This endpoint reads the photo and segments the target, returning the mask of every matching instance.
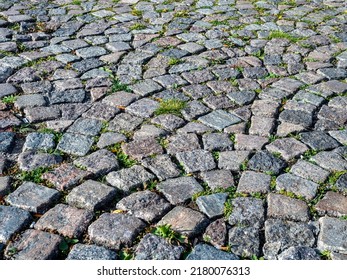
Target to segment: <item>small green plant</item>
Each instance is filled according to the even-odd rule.
[[[174,242],[183,243],[187,240],[185,239],[187,238],[171,229],[171,225],[164,224],[166,225],[161,225],[156,227],[152,232],[154,234],[164,238],[168,240],[170,243]]]
[[[160,137],[158,140],[159,143],[163,148],[167,148],[169,144],[169,143],[168,139]]]
[[[137,161],[129,158],[129,156],[124,153],[121,148],[121,144],[119,143],[115,144],[107,149],[114,153],[115,153],[118,159],[119,163],[120,166],[124,168],[129,168],[137,164]]]
[[[271,32],[268,37],[269,40],[274,39],[286,39],[293,43],[297,43],[299,41],[303,39],[301,37],[297,37],[285,32],[281,31],[271,31]]]
[[[109,131],[108,128],[109,125],[107,121],[103,121],[102,123],[102,127],[100,133],[102,133],[100,134],[105,133]]]
[[[82,3],[82,1],[80,0],[74,0],[70,3],[73,5],[81,5]]]
[[[74,239],[66,238],[60,243],[59,247],[59,251],[60,249],[61,253],[65,255],[68,254],[69,250],[71,245],[77,244],[79,241],[78,239]]]
[[[337,181],[342,175],[347,173],[347,171],[334,171],[336,172],[332,172],[329,176],[327,180],[327,182],[329,186],[333,186],[335,185]]]
[[[272,176],[271,178],[270,185],[270,190],[273,191],[276,189],[276,178],[277,180],[276,176]]]
[[[131,260],[133,259],[133,255],[131,251],[128,249],[123,249],[121,252],[120,250],[119,257],[121,260]]]
[[[247,170],[248,160],[246,160],[240,164],[240,170],[243,171]]]
[[[6,250],[6,254],[9,256],[14,256],[18,251],[19,250],[15,247],[10,247],[10,248]]]
[[[321,259],[326,260],[330,260],[332,259],[331,254],[332,253],[328,250],[325,250],[320,252]]]
[[[220,152],[216,151],[212,151],[212,155],[215,160],[218,161],[219,160]]]
[[[228,20],[221,21],[215,20],[214,20],[209,22],[212,26],[227,25],[229,24]]]
[[[252,255],[251,258],[251,260],[264,260],[264,257],[259,257],[255,255]]]
[[[270,135],[268,138],[270,143],[273,142],[279,138],[277,135]]]
[[[171,66],[179,64],[181,61],[180,59],[176,58],[170,58],[168,62],[169,65]]]
[[[142,30],[147,28],[147,26],[143,24],[139,23],[136,23],[132,25],[128,28],[131,30]]]
[[[209,189],[209,188],[205,190],[197,193],[192,196],[192,200],[195,201],[196,201],[198,197],[202,196],[211,195],[213,193],[211,189]]]
[[[346,220],[347,222],[347,215],[343,215],[345,216],[341,216],[340,219],[341,220]]]
[[[251,196],[251,197],[261,199],[265,199],[266,198],[266,194],[258,192],[254,192],[256,193],[252,193]]]
[[[12,104],[17,100],[18,96],[12,95],[8,95],[10,96],[6,96],[1,99],[1,101],[5,104]]]
[[[181,110],[185,108],[186,106],[186,102],[181,100],[175,99],[169,99],[167,100],[162,100],[159,105],[159,107],[155,110],[154,114],[156,115],[167,114],[172,114],[180,117],[181,115]]]
[[[58,144],[60,141],[63,135],[63,133],[62,132],[58,132],[52,129],[51,129],[44,127],[42,128],[41,128],[36,132],[42,133],[53,134],[54,138],[53,138],[55,143]]]
[[[127,85],[123,84],[116,78],[115,78],[112,83],[111,90],[113,93],[118,91],[122,91],[131,92],[131,91]]]
[[[137,16],[142,16],[143,14],[143,12],[141,10],[133,9],[131,13],[132,15]]]
[[[157,187],[158,181],[156,180],[151,180],[150,182],[146,183],[144,183],[144,189],[147,190],[153,191],[156,190],[156,185]]]
[[[312,156],[315,156],[319,151],[312,149],[310,149],[306,151],[302,156],[303,159],[306,160],[310,160]]]
[[[224,215],[227,219],[230,216],[233,210],[233,206],[231,200],[232,199],[228,199],[224,204]]]
[[[43,182],[42,175],[46,172],[50,170],[50,168],[44,167],[40,167],[31,171],[23,171],[18,175],[18,179],[22,180],[23,181],[28,181],[33,182],[38,184]]]
[[[179,11],[175,13],[174,17],[188,17],[189,16],[189,12],[186,10],[181,10],[183,11]]]

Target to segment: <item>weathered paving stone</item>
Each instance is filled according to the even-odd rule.
[[[6,96],[12,95],[17,93],[17,89],[12,85],[7,83],[1,83],[0,86],[0,98],[2,98]]]
[[[335,171],[343,171],[347,169],[347,162],[342,156],[337,153],[333,152],[325,152],[323,151],[312,157],[311,160],[317,164],[321,167],[332,172]]]
[[[10,112],[6,111],[0,111],[0,129],[5,129],[12,126],[19,126],[22,122]]]
[[[210,133],[208,134],[204,134],[202,138],[204,149],[210,151],[218,150],[219,151],[232,150],[233,144],[231,140],[227,134],[223,133]]]
[[[203,191],[202,186],[197,182],[195,178],[191,177],[178,177],[180,178],[168,179],[162,182],[157,185],[157,189],[164,194],[165,198],[171,203],[175,205],[178,204],[183,203],[191,199],[193,195]]]
[[[335,218],[327,217],[323,217],[319,219],[320,227],[320,232],[318,238],[317,244],[317,248],[321,251],[327,250],[345,254],[347,253],[347,246],[346,241],[347,235],[347,231],[345,230],[347,226],[347,221]]]
[[[10,206],[6,206],[0,205],[0,242],[6,244],[14,234],[20,231],[27,226],[28,226],[32,219],[32,218],[29,212],[25,210]]]
[[[246,257],[259,256],[260,254],[259,245],[260,247],[260,242],[259,229],[252,227],[233,227],[229,232],[229,244],[233,253],[240,256]]]
[[[3,197],[9,193],[10,193],[11,189],[11,178],[7,176],[3,177],[0,177],[0,197]]]
[[[347,145],[347,131],[345,130],[339,130],[337,131],[329,131],[329,135],[336,139],[339,142],[344,145]]]
[[[61,114],[59,108],[53,107],[38,107],[32,108],[28,107],[30,108],[25,108],[24,111],[26,118],[30,121],[28,122],[35,123],[45,121],[54,120],[60,117]]]
[[[213,190],[221,188],[228,188],[234,185],[234,178],[230,170],[213,170],[212,171],[202,172],[201,175],[202,179],[207,183],[209,187]]]
[[[279,118],[280,121],[283,122],[288,122],[293,124],[300,125],[304,127],[308,128],[312,125],[313,121],[312,114],[308,112],[297,110],[289,110],[287,109],[280,113]]]
[[[239,182],[237,190],[238,192],[247,193],[268,193],[270,190],[271,176],[263,173],[251,171],[244,171],[241,176]]]
[[[281,157],[288,161],[305,153],[308,149],[308,147],[299,141],[295,139],[291,138],[284,138],[282,139],[278,139],[266,146],[266,148],[269,152],[274,153],[278,153],[282,156]]]
[[[79,158],[73,162],[76,166],[86,170],[91,173],[92,173],[96,176],[102,176],[112,171],[120,169],[119,168],[119,164],[116,156],[111,152],[105,149],[101,149],[85,157]]]
[[[70,238],[79,238],[84,232],[93,218],[93,213],[87,210],[79,209],[69,206],[62,204],[58,204],[53,208],[46,212],[37,222],[34,227],[37,230],[56,231],[60,234]]]
[[[283,190],[294,193],[295,194],[299,196],[302,196],[307,199],[310,200],[314,198],[317,192],[319,186],[320,185],[311,181],[288,173],[286,173],[277,177],[276,182],[276,189],[279,190]]]
[[[224,211],[224,204],[229,194],[225,193],[218,193],[216,194],[209,195],[203,196],[199,196],[196,200],[196,202],[198,206],[200,211],[207,215],[208,217],[212,219],[223,215]]]
[[[181,134],[175,135],[169,138],[168,139],[169,143],[166,149],[169,154],[176,154],[180,152],[188,151],[193,150],[200,149],[199,140],[196,134],[192,133],[189,133],[185,134]]]
[[[347,77],[347,72],[345,69],[339,68],[322,68],[317,71],[317,73],[322,75],[329,79],[329,80],[342,79]]]
[[[239,259],[236,255],[232,253],[228,253],[224,251],[217,249],[214,247],[206,244],[200,243],[194,247],[192,252],[187,256],[186,260],[237,260]]]
[[[12,147],[14,143],[15,137],[15,133],[9,132],[0,132],[0,152],[9,152]]]
[[[207,125],[215,129],[220,130],[221,130],[228,126],[241,122],[241,119],[237,117],[237,116],[222,110],[216,110],[209,114],[199,118],[198,120]]]
[[[94,245],[90,245],[80,244],[81,243],[74,245],[71,250],[66,259],[67,260],[113,260],[117,259],[117,255],[115,251],[110,250],[100,246]]]
[[[303,201],[285,196],[283,195],[270,193],[267,197],[268,210],[267,213],[268,217],[273,218],[285,219],[286,220],[300,221],[304,222],[309,220],[308,209],[307,204]]]
[[[151,223],[158,220],[164,215],[171,209],[171,205],[166,200],[162,198],[157,194],[153,192],[146,190],[147,191],[142,191],[134,193],[124,198],[117,203],[116,207],[121,210],[126,211],[130,214],[136,217],[149,223]]]
[[[158,179],[162,181],[166,179],[177,177],[179,176],[181,172],[175,164],[171,160],[169,155],[158,155],[154,157],[149,157],[145,159],[142,160],[142,165],[146,168],[147,168],[151,171],[156,175]]]
[[[193,119],[209,113],[210,109],[204,105],[203,106],[202,102],[194,100],[188,103],[187,104],[187,105],[181,112],[184,118],[189,121],[193,120]]]
[[[176,156],[178,160],[183,166],[183,167],[187,173],[189,173],[201,171],[206,171],[214,169],[216,166],[212,155],[210,152],[203,150],[192,150],[194,151],[189,151],[177,153]]]
[[[58,167],[42,175],[42,179],[46,180],[53,184],[56,189],[60,191],[64,191],[70,189],[75,185],[76,185],[81,181],[87,177],[90,176],[90,173],[86,171],[77,168],[71,164],[68,164],[64,163]]]
[[[149,138],[163,137],[164,136],[167,134],[167,131],[157,127],[158,126],[143,124],[140,129],[135,132],[133,138],[135,140],[139,140]]]
[[[26,140],[23,147],[23,151],[32,150],[40,150],[47,151],[54,148],[55,146],[54,135],[49,133],[29,133],[26,138]]]
[[[80,134],[90,136],[96,136],[100,131],[102,127],[102,123],[100,120],[84,118],[79,118],[68,130],[68,132],[71,133]]]
[[[318,131],[311,131],[313,132],[308,132],[300,133],[300,140],[311,148],[315,150],[330,150],[336,148],[340,146],[340,143],[326,133]]]
[[[264,209],[263,202],[261,199],[242,197],[232,199],[233,211],[229,217],[228,221],[230,225],[245,226],[250,226],[258,228],[262,227],[264,222]]]
[[[83,135],[71,133],[65,133],[58,144],[57,149],[69,154],[80,156],[85,156],[89,151],[94,141],[92,137],[87,135]]]
[[[150,233],[145,235],[136,248],[135,253],[135,260],[178,260],[185,249],[181,246],[175,246],[171,244],[163,238]]]
[[[344,174],[339,177],[339,178],[336,182],[336,187],[341,191],[345,193],[347,193],[347,175],[345,174]]]
[[[177,132],[178,134],[193,133],[201,135],[202,134],[213,131],[213,129],[201,123],[195,122],[190,122],[183,127],[177,130]]]
[[[104,213],[94,222],[89,226],[88,230],[88,234],[91,240],[98,245],[117,250],[124,246],[130,246],[137,236],[145,226],[144,222],[137,218],[129,215]]]
[[[86,92],[82,89],[72,89],[70,90],[59,91],[57,90],[52,91],[49,95],[49,100],[50,104],[54,104],[71,103],[81,103],[85,100]]]
[[[133,92],[142,96],[147,96],[153,93],[160,91],[162,88],[160,85],[155,82],[151,80],[145,80],[143,81],[138,83],[130,87]]]
[[[255,99],[256,95],[253,91],[234,91],[236,92],[231,92],[227,94],[227,97],[232,101],[241,106],[249,104]]]
[[[278,257],[279,260],[320,260],[320,257],[317,252],[313,248],[301,246],[294,246],[287,249],[281,253]]]
[[[56,165],[62,162],[62,157],[59,155],[50,154],[37,152],[33,151],[26,151],[28,152],[24,152],[19,155],[18,160],[19,168],[24,171],[31,171],[36,169],[42,167],[42,168],[49,167]]]
[[[312,247],[315,243],[315,239],[313,230],[308,224],[300,222],[284,221],[277,219],[268,219],[265,223],[265,238],[266,242],[263,248],[264,257],[267,259],[273,260],[278,258],[278,254],[291,247],[296,246],[301,246]]]
[[[14,191],[5,198],[6,202],[15,207],[21,208],[30,212],[37,213],[41,214],[51,207],[60,197],[60,193],[58,191],[30,182],[25,182]]]
[[[29,107],[36,107],[45,106],[47,105],[47,101],[46,100],[42,95],[38,94],[30,94],[32,95],[27,95],[19,96],[15,102],[15,107],[19,109],[23,109]]]
[[[325,181],[328,177],[330,173],[324,169],[316,165],[306,161],[302,160],[299,160],[291,167],[290,172],[295,175],[301,177],[305,179],[310,180],[316,183],[321,183]]]
[[[117,192],[114,188],[93,180],[88,180],[83,183],[77,187],[73,188],[66,198],[66,202],[70,205],[79,208],[83,208],[91,211],[95,211],[99,210],[103,208],[107,208],[117,196]]]
[[[133,103],[129,106],[126,108],[126,112],[127,112],[134,115],[139,117],[148,118],[152,116],[155,111],[159,106],[159,103],[151,99],[147,98],[143,98]]]
[[[155,138],[151,137],[152,138],[147,138],[143,139],[135,140],[131,142],[122,144],[122,148],[125,154],[126,154],[135,159],[140,160],[144,158],[148,157],[152,155],[162,154],[163,153],[163,149]]]
[[[101,121],[108,121],[112,119],[120,110],[114,107],[110,106],[107,105],[100,102],[96,103],[88,110],[88,111],[83,114],[82,113],[82,117],[86,118],[86,119],[90,118],[95,119]]]
[[[118,170],[120,171],[114,171],[108,174],[106,177],[107,182],[118,189],[126,193],[127,193],[136,188],[141,186],[142,184],[146,183],[155,178],[156,177],[152,174],[146,171],[143,167],[139,165],[136,165],[129,168]]]
[[[258,152],[249,160],[248,165],[249,168],[254,171],[269,172],[273,174],[279,174],[287,165],[285,161],[272,155],[271,153],[263,151],[259,151],[261,152]]]
[[[248,151],[224,151],[226,152],[221,152],[219,155],[218,164],[218,168],[223,169],[234,171],[240,171],[241,169],[241,165],[247,161],[250,154],[250,152]]]
[[[173,131],[180,127],[182,127],[186,122],[182,119],[179,117],[172,114],[162,114],[152,119],[152,123],[159,125],[165,129],[171,131]]]
[[[322,215],[326,214],[330,216],[339,217],[347,215],[347,197],[341,194],[329,191],[326,194],[316,205],[315,207],[319,214]]]
[[[253,135],[257,135],[267,137],[269,137],[273,131],[275,126],[275,119],[271,118],[261,117],[253,116],[251,119],[251,125],[249,129],[249,134]]]
[[[115,107],[124,106],[128,106],[138,98],[138,95],[131,93],[130,93],[123,91],[119,91],[109,95],[102,100],[102,102],[107,104],[111,106],[117,106]]]
[[[59,254],[59,246],[64,240],[60,235],[44,232],[38,230],[28,229],[23,234],[18,241],[15,242],[8,245],[5,255],[6,253],[9,259],[10,258],[17,260],[47,260],[56,259]],[[13,255],[10,253],[15,249],[16,253]]]
[[[192,237],[197,235],[201,233],[205,229],[209,222],[205,216],[199,212],[182,206],[176,206],[159,221],[157,225],[171,225],[171,229],[179,233],[188,237]]]
[[[138,127],[143,121],[143,119],[139,117],[133,116],[127,113],[122,113],[118,115],[111,121],[109,123],[108,129],[111,131],[119,132],[126,131],[131,131]]]
[[[98,148],[102,149],[108,146],[112,145],[126,141],[127,138],[122,134],[113,132],[105,132],[107,133],[102,133],[97,144]]]
[[[269,142],[268,137],[264,137],[260,136],[243,134],[236,134],[235,137],[235,149],[238,150],[261,150],[263,146],[267,143]]]
[[[223,218],[222,218],[215,221],[208,225],[203,236],[204,240],[204,241],[208,242],[212,245],[219,249],[222,247],[225,247],[227,240],[227,229],[226,224]]]

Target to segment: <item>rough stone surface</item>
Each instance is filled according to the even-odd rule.
[[[207,215],[210,219],[220,216],[222,216],[224,212],[224,204],[229,194],[225,193],[217,193],[219,194],[214,194],[205,196],[201,196],[196,199],[196,202],[198,206],[200,211]]]
[[[285,161],[281,159],[276,157],[270,153],[261,151],[262,152],[258,152],[248,161],[248,166],[251,170],[264,172],[268,172],[272,173],[276,175],[280,173],[281,170],[285,168],[287,164],[286,163]]]
[[[11,205],[16,207],[21,208],[30,212],[37,213],[41,214],[51,207],[59,198],[61,194],[57,191],[34,183],[26,182],[19,186],[16,190],[6,197],[5,201]]]
[[[88,234],[91,240],[97,244],[112,249],[118,250],[122,246],[130,246],[131,244],[139,233],[145,226],[145,223],[140,220],[139,219],[129,215],[104,213],[94,222],[89,226],[88,230]]]
[[[126,193],[129,192],[137,187],[141,186],[142,184],[146,183],[155,178],[154,175],[146,171],[142,166],[136,165],[134,166],[129,168],[111,172],[106,177],[107,182],[118,189]]]
[[[295,247],[293,246],[282,252],[278,257],[279,260],[320,260],[320,258],[318,254],[313,248],[301,246],[297,246]]]
[[[188,173],[196,172],[201,171],[207,171],[215,168],[217,166],[216,165],[212,156],[212,154],[207,151],[203,150],[192,150],[194,151],[181,152],[176,154],[176,156],[178,160],[183,166],[185,171]]]
[[[152,234],[148,234],[144,236],[144,237],[137,246],[135,252],[135,260],[175,260],[179,259],[184,249],[182,246],[173,246],[167,241],[163,238]]]
[[[62,204],[59,204],[44,214],[37,222],[34,227],[35,229],[40,230],[45,230],[56,231],[61,234],[67,237],[72,238],[79,238],[84,232],[91,221],[93,217],[93,213],[89,211],[76,208]]]
[[[172,230],[173,230],[189,237],[193,237],[200,233],[205,229],[208,224],[208,219],[204,215],[197,211],[181,206],[176,206],[159,221],[158,225],[171,225]]]
[[[115,199],[117,195],[117,191],[112,187],[106,185],[92,180],[88,180],[76,187],[68,194],[66,198],[66,202],[70,205],[79,208],[83,208],[92,211],[101,210],[99,209],[106,208]]]
[[[195,178],[191,177],[180,177],[178,178],[168,179],[162,182],[157,185],[157,189],[161,191],[169,202],[175,205],[178,204],[183,203],[192,198],[193,195],[203,191],[202,186],[197,182]]]
[[[140,191],[142,192],[137,192],[130,195],[124,198],[117,203],[116,207],[121,210],[126,211],[130,214],[147,222],[150,223],[159,219],[170,210],[171,206],[166,200],[162,198],[157,194],[153,192],[149,191]]]
[[[300,221],[304,222],[309,220],[308,209],[307,204],[303,201],[296,199],[287,197],[287,196],[272,193],[267,196],[268,211],[267,212],[268,217],[273,218],[278,218],[287,220]]]
[[[189,260],[238,260],[239,258],[235,255],[234,254],[225,252],[226,251],[219,250],[209,245],[201,243],[202,244],[199,244],[194,247],[192,252],[188,255],[186,259]]]
[[[339,217],[347,215],[347,197],[341,194],[329,191],[326,194],[316,205],[315,207],[318,212],[322,215],[326,214],[330,216]]]
[[[232,200],[233,211],[232,212],[228,219],[229,225],[246,226],[244,227],[250,226],[258,228],[262,227],[264,222],[264,208],[262,200],[260,199],[244,197],[240,197]]]
[[[229,244],[231,249],[233,253],[239,256],[246,257],[259,256],[260,252],[259,248],[260,244],[260,239],[258,229],[253,227],[233,227],[229,232]]]
[[[10,206],[4,206],[0,205],[0,242],[5,244],[9,241],[13,234],[14,234],[18,232],[23,229],[22,228],[26,226],[31,222],[32,218],[28,211],[14,207]]]
[[[109,250],[105,248],[100,246],[92,245],[91,245],[78,244],[74,245],[66,259],[69,260],[113,260],[117,259],[117,255],[115,251]]]
[[[59,246],[64,240],[61,236],[54,234],[49,233],[31,229],[27,229],[24,233],[19,240],[15,242],[8,245],[6,254],[8,258],[12,258],[16,260],[47,260],[56,259],[59,254]],[[16,253],[12,256],[10,252],[12,252],[15,247]]]
[[[318,238],[317,245],[318,249],[322,251],[326,250],[333,251],[345,254],[347,253],[346,238],[347,238],[345,229],[347,225],[347,221],[335,218],[327,217],[323,217],[319,219],[320,227],[320,232]]]
[[[238,188],[237,187],[238,192],[251,193],[266,193],[270,191],[271,176],[263,173],[251,171],[247,171],[243,172],[239,181]]]

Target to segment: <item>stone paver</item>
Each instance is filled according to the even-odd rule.
[[[0,172],[0,207],[32,212],[35,221],[61,203],[75,209],[90,212],[96,219],[89,235],[84,230],[78,243],[61,252],[56,251],[60,241],[54,235],[59,229],[44,229],[43,233],[30,230],[36,225],[13,220],[1,228],[7,229],[6,242],[0,241],[0,258],[39,259],[114,259],[128,254],[137,259],[184,259],[192,248],[190,259],[264,258],[269,259],[320,259],[321,247],[331,251],[331,259],[344,259],[345,251],[335,248],[326,239],[327,225],[320,237],[328,246],[319,245],[319,216],[344,219],[347,190],[347,82],[347,68],[346,4],[343,0],[289,1],[182,0],[178,1],[151,0],[35,1],[2,0],[0,6]],[[187,219],[188,244],[193,246],[180,245],[149,234],[159,220],[170,214],[181,219]],[[130,234],[116,222],[96,233],[110,218],[99,218],[109,212],[112,217],[127,217],[119,223],[130,230]],[[8,238],[14,238],[29,249],[14,254],[8,243]],[[343,237],[342,233],[333,233],[335,243]],[[53,243],[42,249],[51,237]],[[234,254],[223,252],[230,247]]]

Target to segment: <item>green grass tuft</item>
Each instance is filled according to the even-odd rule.
[[[181,100],[175,99],[171,99],[167,100],[162,100],[159,105],[159,107],[155,110],[154,114],[157,115],[168,114],[172,114],[181,117],[181,110],[185,108],[186,106],[186,102]]]
[[[293,43],[297,43],[299,41],[303,39],[304,38],[294,36],[285,32],[279,31],[273,31],[269,34],[268,38],[269,40],[274,39],[286,39]]]
[[[5,104],[12,104],[17,100],[18,96],[14,95],[8,95],[10,96],[6,96],[1,99],[1,101]]]

